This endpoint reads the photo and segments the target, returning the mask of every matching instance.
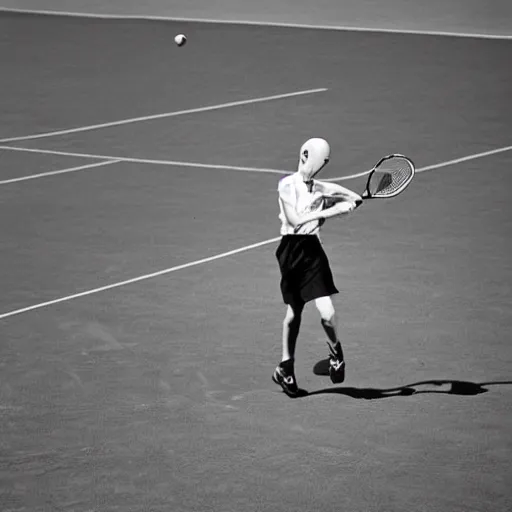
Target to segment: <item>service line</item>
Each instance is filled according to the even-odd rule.
[[[290,98],[292,97],[308,95],[327,91],[329,89],[323,88],[317,88],[287,93],[248,99],[195,108],[156,114],[125,119],[98,124],[89,125],[78,127],[36,134],[21,136],[17,136],[0,139],[0,143],[3,143],[46,138],[81,132],[90,131],[134,123],[167,118],[202,112],[217,110],[239,106]]]

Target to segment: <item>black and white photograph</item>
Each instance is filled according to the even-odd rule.
[[[0,0],[0,512],[512,512],[512,2],[501,0]]]

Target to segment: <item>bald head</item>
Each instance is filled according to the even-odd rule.
[[[330,147],[327,141],[321,138],[312,138],[304,143],[301,148],[299,158],[298,171],[306,182],[311,180],[328,162],[330,157]]]

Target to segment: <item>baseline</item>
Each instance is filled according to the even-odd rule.
[[[166,21],[177,22],[234,25],[242,25],[291,28],[356,32],[403,34],[408,35],[418,35],[452,37],[487,39],[512,40],[512,35],[508,34],[495,34],[427,30],[399,29],[334,25],[310,24],[262,21],[240,20],[231,20],[200,18],[178,17],[150,15],[97,14],[93,13],[26,9],[0,7],[0,11],[24,14],[31,14],[53,16],[101,19],[126,20]]]

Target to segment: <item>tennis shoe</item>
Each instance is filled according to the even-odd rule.
[[[338,341],[334,348],[329,347],[331,353],[329,361],[329,375],[332,383],[340,383],[344,382],[345,378],[345,362],[342,355],[341,345]]]
[[[291,398],[295,398],[299,396],[299,391],[293,369],[285,369],[282,364],[281,364],[276,367],[274,372],[272,376],[272,380],[277,384],[281,386],[282,390]]]

